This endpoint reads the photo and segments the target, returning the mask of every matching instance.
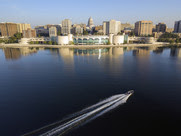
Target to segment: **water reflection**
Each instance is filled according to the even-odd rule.
[[[152,51],[148,48],[137,48],[133,50],[133,56],[140,57],[144,57],[145,58],[150,56],[150,51]]]
[[[30,47],[12,48],[3,48],[4,55],[6,60],[17,60],[23,57],[23,56],[27,56],[35,54],[42,50],[48,50],[51,54],[53,56],[57,57],[61,57],[65,64],[66,63],[73,63],[74,59],[74,56],[93,56],[99,60],[109,56],[111,60],[111,58],[118,58],[121,56],[123,57],[126,51],[127,52],[132,52],[132,55],[137,57],[138,58],[149,58],[152,52],[155,54],[163,54],[163,53],[165,49],[169,49],[170,51],[170,56],[172,57],[176,57],[181,58],[181,48],[173,47],[169,48],[159,47],[151,46],[153,47],[117,47],[105,48],[83,49],[63,48],[34,48]]]
[[[32,54],[37,53],[37,49],[38,48],[21,47],[23,48],[4,48],[3,51],[6,59],[9,60],[15,60],[19,59],[23,56],[27,56]],[[39,50],[43,50],[43,48],[39,48],[41,49],[38,49]]]
[[[181,48],[178,48],[174,47],[170,49],[170,56],[172,57],[176,57],[181,58]]]

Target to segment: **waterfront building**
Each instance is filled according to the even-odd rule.
[[[181,33],[181,19],[180,21],[176,21],[174,27],[174,32],[177,33]]]
[[[153,23],[152,21],[139,21],[135,23],[135,34],[138,36],[145,36],[152,35]]]
[[[68,19],[66,19],[62,21],[62,27],[61,32],[64,36],[65,35],[71,34],[71,30],[72,22]]]
[[[18,33],[23,33],[23,30],[26,30],[31,29],[31,25],[29,24],[21,23],[17,23],[17,27]]]
[[[107,35],[90,35],[74,36],[73,38],[74,44],[79,45],[105,45],[109,43],[110,41],[110,44],[117,45],[123,44],[125,42],[123,41],[128,41],[128,36],[126,35],[118,35],[110,34],[109,36]]]
[[[88,25],[87,25],[91,30],[94,26],[94,25],[92,17],[91,16],[88,20]]]
[[[49,37],[56,37],[57,35],[57,28],[53,26],[49,28]]]
[[[14,36],[14,34],[18,32],[17,28],[17,24],[15,23],[0,23],[0,26],[1,36],[6,37],[10,37]]]
[[[51,38],[47,37],[42,37],[38,38],[40,37],[37,37],[33,38],[20,38],[22,39],[18,42],[21,44],[29,44],[31,42],[42,42],[40,43],[52,41]]]
[[[156,25],[156,32],[159,33],[160,32],[165,33],[167,28],[167,25],[164,23],[160,23]]]
[[[22,31],[24,39],[25,38],[31,38],[36,37],[36,30],[34,29],[27,28],[29,29],[25,30]]]
[[[108,23],[108,21],[104,21],[103,24],[103,31],[104,35],[114,34],[117,35],[121,30],[121,22],[119,21],[114,20],[110,20]]]

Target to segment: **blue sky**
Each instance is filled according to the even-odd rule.
[[[107,20],[114,19],[121,21],[122,23],[129,22],[133,24],[137,21],[142,20],[152,20],[155,24],[159,22],[165,22],[169,27],[173,27],[176,20],[181,20],[181,0],[150,0],[150,2],[147,0],[0,0],[0,22],[4,22],[29,23],[33,26],[39,25],[52,24],[60,24],[63,19],[67,18],[71,19],[73,23],[87,23],[88,19],[91,15],[96,25],[102,24],[102,22]]]

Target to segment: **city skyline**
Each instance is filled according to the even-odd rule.
[[[98,0],[100,1],[93,0],[87,4],[88,3],[82,0],[79,0],[75,2],[72,0],[68,2],[55,0],[50,3],[50,2],[46,0],[42,1],[42,0],[37,1],[33,0],[29,3],[25,1],[21,0],[0,0],[1,3],[0,8],[1,15],[0,22],[7,22],[26,23],[30,23],[33,28],[38,25],[55,24],[60,24],[62,20],[67,18],[71,20],[73,24],[85,23],[86,25],[89,17],[93,17],[95,25],[102,25],[103,21],[108,21],[114,19],[120,21],[123,23],[129,22],[129,23],[133,24],[138,21],[143,20],[151,20],[155,24],[162,22],[165,22],[169,28],[173,28],[175,21],[180,20],[181,16],[179,15],[180,11],[179,6],[181,3],[181,1],[177,0],[152,0],[151,4],[146,1],[142,0],[131,0],[127,2],[120,0],[114,0],[110,1],[106,0]],[[8,9],[11,8],[11,10]]]

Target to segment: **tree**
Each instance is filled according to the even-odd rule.
[[[38,40],[37,42],[36,40],[35,44],[39,44]]]
[[[88,35],[89,34],[87,30],[86,32],[84,29],[83,34],[84,35]]]
[[[59,35],[60,37],[61,33],[60,29],[57,33],[58,37]]]
[[[34,44],[34,42],[32,41],[30,41],[30,44]]]
[[[127,44],[127,40],[124,40],[124,44]]]
[[[74,43],[75,42],[71,41],[70,40],[69,45],[74,45]]]
[[[51,45],[52,45],[52,41],[49,41],[48,44]]]
[[[16,39],[20,39],[24,37],[23,36],[22,33],[15,33],[14,36]]]
[[[110,40],[108,40],[107,45],[111,45]]]
[[[135,33],[134,32],[130,32],[128,35],[131,37],[134,37],[135,35]]]

